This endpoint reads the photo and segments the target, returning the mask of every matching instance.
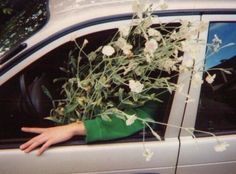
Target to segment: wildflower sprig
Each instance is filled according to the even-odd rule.
[[[70,59],[67,70],[68,74],[68,78],[64,81],[62,88],[63,99],[54,101],[57,106],[52,110],[50,119],[60,124],[65,124],[79,120],[84,120],[91,119],[97,116],[101,117],[105,121],[111,121],[110,116],[115,115],[119,118],[125,121],[126,125],[130,126],[137,120],[142,122],[160,142],[161,138],[149,124],[151,123],[183,129],[195,138],[193,131],[200,131],[189,128],[185,128],[151,120],[144,120],[135,115],[129,115],[124,112],[127,108],[132,108],[144,105],[148,100],[163,102],[159,97],[163,94],[177,92],[186,96],[186,102],[195,101],[187,94],[182,93],[183,83],[179,82],[176,85],[176,78],[183,73],[191,73],[192,77],[193,85],[200,85],[205,81],[210,84],[217,78],[215,74],[211,74],[208,69],[206,79],[202,79],[201,71],[207,71],[202,69],[196,70],[192,67],[197,64],[198,49],[199,45],[203,44],[201,40],[196,39],[198,34],[207,28],[207,24],[201,22],[197,24],[187,21],[180,21],[180,24],[174,27],[168,27],[168,25],[160,22],[157,26],[153,22],[155,16],[152,15],[153,8],[152,4],[147,6],[138,1],[133,5],[134,15],[130,26],[123,26],[119,27],[117,32],[106,45],[99,46],[96,50],[86,53],[83,49],[89,44],[93,44],[86,40],[80,46],[74,38],[73,41],[77,48],[77,55],[75,50],[71,51],[69,55]],[[222,48],[221,44],[222,42],[216,35],[211,44],[207,45],[213,53]],[[223,151],[228,145],[217,140],[218,144],[215,148],[216,151]],[[145,148],[144,155],[148,161],[154,155],[149,149]],[[158,8],[166,8],[167,4],[164,1],[160,1]],[[183,53],[187,55],[187,59],[182,57]],[[224,73],[230,73],[229,71],[221,69]],[[215,134],[207,133],[213,136]]]

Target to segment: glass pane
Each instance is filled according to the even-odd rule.
[[[231,44],[231,46],[225,47],[223,46],[232,43],[236,43],[236,22],[212,22],[209,27],[208,44],[212,43],[213,38],[217,36],[222,42],[222,46],[215,53],[210,56],[206,58],[205,65],[206,70],[210,68],[214,70],[209,71],[210,75],[216,74],[215,81],[211,84],[207,84],[206,82],[202,85],[197,117],[195,128],[197,129],[215,132],[216,133],[226,134],[236,130],[236,46]],[[223,68],[231,72],[233,74],[229,74],[222,71],[216,70],[219,68]],[[212,48],[208,48],[207,53],[209,56],[210,49]],[[204,73],[203,78],[206,78],[207,74],[208,73]]]
[[[25,0],[17,1],[19,0],[13,0],[11,1],[6,1],[6,2],[5,6],[10,8],[11,9],[11,13],[7,15],[6,14],[1,16],[0,19],[1,23],[0,28],[0,56],[4,54],[11,49],[19,44],[23,41],[30,37],[30,36],[44,26],[49,16],[47,9],[48,9],[48,1],[42,0],[33,0],[29,1]]]

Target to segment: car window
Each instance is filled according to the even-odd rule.
[[[208,72],[212,75],[216,74],[215,80],[212,84],[204,83],[201,88],[201,92],[200,97],[196,122],[195,128],[216,133],[223,134],[235,133],[236,129],[236,46],[231,44],[227,47],[223,46],[232,43],[236,42],[236,22],[211,22],[209,26],[209,31],[207,41],[208,44],[212,43],[212,40],[217,37],[220,41],[222,46],[217,50],[215,50],[215,53],[205,59],[205,70],[213,69]],[[211,54],[213,48],[208,47],[206,54]],[[226,73],[217,69],[222,68],[226,70],[231,72],[231,74]],[[202,78],[206,78],[208,74],[204,73]]]
[[[54,79],[61,79],[68,76],[68,74],[62,70],[68,68],[68,55],[74,54],[75,56],[78,54],[78,50],[73,40],[67,43],[66,43],[51,51],[9,80],[0,87],[0,105],[2,118],[0,124],[0,141],[4,142],[5,140],[26,138],[32,135],[20,132],[20,128],[23,126],[53,126],[54,123],[44,118],[50,115],[50,111],[52,107],[52,103],[45,91],[45,87],[50,92],[53,99],[61,98],[61,94],[62,82],[54,82]],[[117,33],[117,29],[106,30],[97,32],[80,37],[76,41],[78,45],[82,45],[85,39],[92,43],[85,47],[84,52],[89,53],[96,50],[99,47],[108,43],[113,37]],[[156,119],[158,121],[167,123],[172,103],[173,95],[166,94],[168,95],[163,95],[163,101],[158,108]],[[155,130],[162,136],[164,136],[166,126],[156,126]],[[166,32],[168,27],[172,29],[180,24],[171,24],[166,26],[166,29],[162,32]],[[133,136],[134,139],[142,139],[141,133]],[[169,74],[162,72],[161,75],[164,76]],[[172,80],[177,82],[177,77]]]
[[[6,53],[28,38],[37,31],[45,25],[49,16],[48,11],[48,1],[46,0],[33,0],[29,1],[25,0],[20,1],[16,0],[11,0],[13,1],[6,1],[5,5],[11,9],[11,14],[6,15],[2,15],[0,18],[1,23],[0,28],[0,56],[4,55]]]

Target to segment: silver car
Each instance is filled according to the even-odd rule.
[[[36,156],[34,152],[26,154],[19,150],[19,145],[33,136],[20,131],[21,126],[51,126],[51,122],[44,119],[51,107],[50,102],[39,86],[46,85],[51,86],[53,78],[63,75],[59,68],[64,65],[67,56],[73,45],[71,40],[75,39],[81,43],[85,38],[95,44],[87,48],[91,50],[103,44],[116,32],[118,27],[129,24],[132,17],[131,0],[48,0],[34,0],[20,4],[19,13],[10,19],[9,23],[5,22],[0,28],[0,116],[0,174],[20,173],[24,174],[31,173],[37,174],[56,173],[99,173],[188,174],[236,174],[236,168],[236,46],[232,44],[206,59],[207,49],[206,45],[217,35],[224,44],[236,42],[236,0],[168,0],[168,9],[155,11],[155,23],[166,23],[173,28],[179,26],[181,21],[186,20],[197,23],[203,21],[208,23],[208,29],[197,37],[204,42],[196,53],[199,59],[194,68],[202,67],[216,69],[223,68],[231,71],[232,75],[216,72],[216,81],[211,85],[193,85],[191,74],[178,76],[178,81],[184,80],[185,85],[184,92],[193,98],[194,102],[186,102],[186,96],[177,93],[172,95],[157,114],[157,120],[169,124],[188,128],[192,127],[199,130],[211,132],[217,135],[218,139],[228,144],[227,150],[220,152],[215,152],[214,147],[217,143],[216,138],[204,133],[193,132],[195,138],[185,130],[173,127],[158,126],[156,130],[164,140],[158,141],[147,133],[145,145],[155,153],[150,161],[146,162],[142,155],[143,151],[142,132],[124,139],[88,144],[84,142],[83,137],[77,137],[65,143],[57,145],[49,149],[40,157]],[[52,86],[51,90],[57,93],[57,89]],[[201,72],[202,79],[207,75]],[[149,0],[150,3],[156,3],[156,1]],[[189,56],[183,53],[184,57]]]

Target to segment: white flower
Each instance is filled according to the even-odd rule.
[[[220,143],[219,142],[216,146],[215,144],[214,150],[217,152],[222,152],[226,150],[226,148],[230,145],[228,143],[224,142]]]
[[[142,15],[145,10],[146,9],[145,4],[142,3],[138,0],[134,1],[134,3],[132,5],[132,9],[134,13],[136,13],[139,18],[142,18]]]
[[[85,39],[84,38],[83,47],[87,45],[89,43],[87,39]]]
[[[208,74],[208,75],[205,80],[206,80],[207,83],[212,84],[214,82],[216,75],[217,74],[212,75]]]
[[[121,35],[121,36],[125,37],[129,35],[130,31],[130,27],[128,26],[121,26],[119,27],[119,31]]]
[[[170,37],[171,39],[176,40],[178,39],[178,35],[176,31],[175,30],[171,33]]]
[[[147,62],[150,63],[152,62],[151,56],[148,54],[146,54],[145,57]]]
[[[161,62],[160,60],[159,67],[160,69],[169,73],[171,73],[171,70],[176,70],[177,69],[175,65],[177,62],[168,58],[165,59],[164,58]]]
[[[180,84],[176,85],[176,91],[177,93],[182,94],[182,92],[184,88],[184,84]]]
[[[122,38],[120,38],[115,42],[116,46],[122,50],[125,55],[128,55],[132,54],[131,49],[134,47],[132,45],[128,44],[126,40],[125,39],[121,37]]]
[[[182,66],[186,67],[187,68],[191,68],[192,67],[194,62],[193,59],[187,58],[189,59],[185,59],[182,64]]]
[[[158,47],[158,44],[156,40],[155,39],[151,39],[149,40],[145,43],[145,47],[144,51],[149,53],[152,54],[155,52]]]
[[[104,55],[109,56],[113,55],[115,53],[115,49],[111,46],[109,45],[107,45],[103,47],[102,52]]]
[[[152,37],[155,37],[157,41],[160,41],[162,37],[161,33],[159,31],[152,28],[149,28],[148,31],[148,35]]]
[[[213,51],[213,52],[217,52],[219,50],[221,43],[222,45],[222,40],[220,39],[219,38],[215,33],[213,40],[212,38],[212,42],[211,47]]]
[[[150,129],[153,135],[160,141],[162,141],[161,137],[159,137],[161,136],[156,133],[158,132],[156,132],[152,129]]]
[[[134,113],[134,115],[129,116],[127,120],[126,121],[126,125],[129,126],[133,124],[137,118],[137,117]]]
[[[124,68],[124,73],[123,74],[125,75],[136,68],[138,64],[138,63],[131,60],[128,65],[129,66]]]
[[[145,159],[147,162],[151,160],[151,159],[154,154],[150,149],[145,148],[145,149],[143,153],[143,157],[144,155]]]
[[[129,87],[131,91],[131,92],[140,93],[143,91],[144,85],[139,82],[140,81],[129,80]]]
[[[197,26],[197,31],[200,32],[205,32],[203,31],[207,30],[208,26],[208,24],[209,23],[203,21],[199,22],[199,24]]]
[[[193,76],[192,82],[193,84],[193,86],[197,86],[202,84],[203,82],[202,77],[199,73],[195,73]]]
[[[219,38],[215,33],[213,40],[212,38],[212,43],[215,44],[222,44],[222,40],[220,39]]]
[[[143,29],[147,29],[148,28],[153,24],[153,20],[151,16],[150,16],[146,18],[145,19],[143,25],[142,24]]]
[[[168,8],[168,6],[166,2],[164,1],[166,0],[160,0],[159,5],[160,9],[164,10]]]
[[[189,57],[193,59],[197,59],[197,58],[199,55],[200,47],[201,47],[200,43],[199,43],[192,41],[193,42],[189,41],[185,41],[181,42],[182,47],[182,51]]]

